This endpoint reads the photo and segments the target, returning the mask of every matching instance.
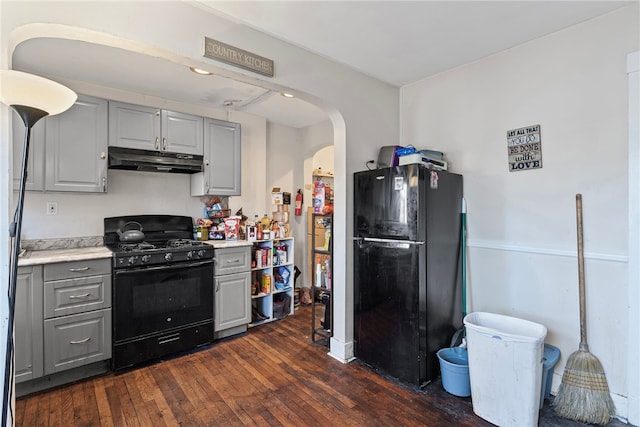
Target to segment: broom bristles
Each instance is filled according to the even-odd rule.
[[[558,393],[554,400],[553,405],[557,414],[563,417],[586,423],[607,424],[615,413],[615,406],[611,397],[603,368],[597,357],[585,350],[578,350],[570,355],[566,365]]]

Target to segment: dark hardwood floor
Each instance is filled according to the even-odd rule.
[[[310,307],[304,307],[286,319],[251,329],[246,335],[218,342],[202,350],[118,374],[110,374],[16,400],[16,426],[27,426],[217,426],[491,426],[472,413],[471,399],[457,398],[445,392],[437,380],[420,391],[378,375],[357,361],[344,365],[327,355],[327,347],[310,343]],[[557,419],[549,408],[541,412],[540,426],[576,426],[582,424]]]

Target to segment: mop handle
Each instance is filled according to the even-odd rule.
[[[588,351],[586,327],[585,293],[584,262],[583,237],[582,203],[582,194],[576,194],[576,209],[577,231],[578,261],[579,295],[580,319],[580,350]]]

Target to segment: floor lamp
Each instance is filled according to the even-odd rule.
[[[1,427],[6,426],[14,377],[13,366],[13,335],[18,257],[20,250],[20,242],[28,157],[31,129],[42,117],[62,113],[72,106],[77,98],[75,92],[60,84],[38,76],[14,70],[0,70],[0,102],[14,109],[21,118],[26,128],[23,149],[19,190],[17,204],[14,216],[9,228],[9,234],[13,241],[13,247],[11,252],[8,293],[8,325],[4,379],[2,421]]]

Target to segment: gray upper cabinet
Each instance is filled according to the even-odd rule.
[[[203,136],[204,118],[182,113],[165,110],[162,110],[162,118],[163,150],[179,153],[202,155],[204,142]]]
[[[45,147],[45,119],[41,119],[32,127],[28,157],[27,170],[26,190],[38,190],[42,191],[44,188],[44,169]],[[20,184],[22,159],[23,155],[25,133],[26,129],[21,118],[16,114],[12,114],[13,124],[13,188],[18,191]]]
[[[18,269],[15,305],[15,379],[17,383],[37,378],[43,376],[43,266],[22,267]]]
[[[241,129],[240,124],[210,118],[206,118],[204,122],[204,172],[191,175],[191,196],[212,195],[228,196],[241,195]]]
[[[107,180],[107,163],[108,101],[102,99],[80,95],[74,105],[64,113],[47,118],[45,134],[46,144],[45,189],[51,191],[106,192]]]
[[[108,104],[106,100],[80,95],[75,104],[68,110],[60,114],[42,119],[32,128],[27,170],[26,190],[85,192],[106,192],[107,178],[107,158]],[[14,144],[13,165],[13,181],[15,190],[19,189],[24,139],[24,125],[19,117],[15,116],[13,120],[13,138]]]
[[[119,102],[109,101],[109,146],[115,146],[145,150],[174,152],[178,153],[202,155],[203,151],[203,118],[198,116],[154,108]]]

